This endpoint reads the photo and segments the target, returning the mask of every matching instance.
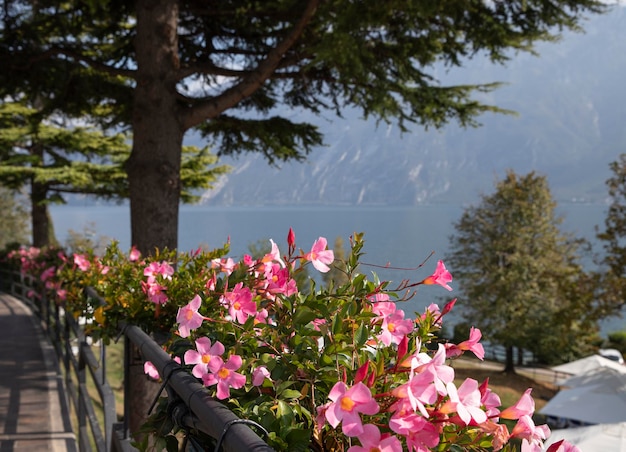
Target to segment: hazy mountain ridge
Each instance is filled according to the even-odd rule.
[[[504,67],[492,65],[480,58],[470,61],[465,69],[458,69],[444,76],[447,83],[484,83],[499,81],[508,84],[482,98],[485,102],[519,112],[518,116],[488,114],[478,119],[484,126],[474,129],[462,129],[453,123],[438,131],[416,128],[403,136],[395,126],[360,120],[358,111],[346,111],[343,118],[299,116],[320,126],[327,146],[314,151],[306,162],[282,164],[280,169],[270,167],[260,156],[246,155],[236,159],[222,158],[222,163],[230,163],[235,170],[202,197],[204,203],[214,205],[287,205],[291,204],[408,205],[443,202],[452,203],[475,202],[479,194],[491,191],[495,178],[501,178],[508,167],[521,173],[534,170],[547,175],[555,198],[560,201],[601,202],[606,196],[605,180],[610,174],[607,166],[622,152],[626,152],[626,90],[623,83],[626,70],[626,9],[618,7],[608,15],[594,17],[585,22],[585,34],[567,33],[561,42],[540,44],[537,49],[541,57],[524,54],[515,57]]]

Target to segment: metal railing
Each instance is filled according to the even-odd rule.
[[[40,282],[28,275],[2,269],[4,290],[30,305],[40,318],[62,364],[66,389],[76,416],[78,445],[81,451],[125,452],[134,450],[128,428],[128,408],[125,403],[123,420],[118,423],[114,395],[106,375],[106,347],[101,342],[96,348],[85,334],[84,326],[58,304],[46,298],[46,291]],[[166,391],[168,408],[167,412],[173,423],[186,433],[187,451],[243,451],[268,452],[274,450],[252,430],[250,426],[260,433],[267,434],[259,424],[239,418],[225,406],[212,398],[199,381],[177,363],[149,336],[135,325],[125,325],[120,333],[124,336],[124,382],[129,374],[131,342],[145,360],[150,361],[157,369],[163,378],[161,392]],[[89,377],[98,393],[97,400],[101,407],[100,419],[87,383]],[[85,296],[105,302],[93,288],[85,288]],[[128,398],[125,386],[125,402]]]

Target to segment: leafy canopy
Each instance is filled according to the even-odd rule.
[[[593,307],[593,281],[583,270],[579,260],[580,245],[584,242],[560,231],[559,226],[562,219],[555,214],[556,204],[552,198],[546,178],[532,172],[522,177],[510,171],[503,180],[497,181],[494,194],[483,196],[478,205],[468,207],[455,225],[448,262],[456,270],[455,275],[468,301],[463,310],[466,321],[484,331],[485,337],[495,343],[509,348],[520,347],[530,350],[542,361],[550,362],[566,359],[585,352],[591,335],[597,332],[597,314]],[[514,363],[509,362],[507,367],[512,368]]]
[[[275,112],[279,105],[319,113],[327,108],[339,114],[346,105],[357,106],[365,115],[385,119],[397,118],[401,126],[413,122],[427,126],[438,126],[454,118],[465,124],[474,124],[474,117],[484,111],[497,109],[472,99],[473,92],[491,90],[495,84],[443,87],[437,79],[435,65],[453,68],[478,53],[486,53],[492,61],[505,62],[514,50],[531,50],[534,41],[554,39],[563,28],[576,28],[582,14],[603,12],[607,7],[596,0],[547,0],[436,2],[408,1],[271,0],[185,1],[168,10],[168,14],[177,15],[177,30],[162,29],[167,40],[170,50],[143,53],[135,41],[143,26],[162,26],[155,17],[143,14],[143,3],[108,1],[29,2],[3,1],[3,18],[0,43],[0,63],[6,70],[1,87],[12,93],[18,84],[20,91],[40,94],[49,100],[47,108],[82,114],[97,105],[110,108],[109,124],[131,125],[133,92],[139,84],[153,82],[140,77],[138,70],[150,58],[168,54],[167,88],[177,93],[182,128],[199,128],[206,137],[221,143],[219,153],[262,152],[270,161],[298,158],[323,141],[315,126]]]

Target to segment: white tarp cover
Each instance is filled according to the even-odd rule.
[[[571,377],[566,382],[570,388],[564,389],[555,395],[539,412],[545,415],[563,419],[573,420],[588,424],[616,423],[626,421],[626,374],[609,368],[601,368],[582,375]]]
[[[565,429],[553,430],[551,435],[545,443],[544,450],[553,443],[563,439],[579,447],[584,452],[626,452],[626,422],[621,423],[603,424],[584,427]]]
[[[626,373],[626,366],[620,364],[616,362],[596,354],[571,362],[557,366],[551,368],[555,371],[565,373],[572,375],[578,375],[603,367],[611,368],[623,373]]]

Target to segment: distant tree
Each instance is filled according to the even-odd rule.
[[[6,249],[8,245],[15,244],[24,244],[28,242],[28,235],[29,231],[28,224],[28,213],[24,207],[25,200],[20,200],[21,196],[5,188],[0,187],[0,212],[3,212],[0,216],[0,249]]]
[[[83,229],[79,231],[72,229],[68,229],[68,236],[63,245],[68,253],[85,253],[92,252],[98,255],[103,255],[106,250],[107,245],[111,242],[111,238],[104,236],[99,236],[97,233],[96,224],[93,222],[89,222],[84,225]]]
[[[593,292],[594,288],[593,279],[584,272],[579,259],[581,241],[561,232],[558,228],[563,219],[555,215],[555,205],[546,178],[532,172],[525,176],[519,176],[510,170],[504,179],[497,182],[495,193],[483,197],[478,205],[468,207],[455,225],[455,233],[451,238],[451,250],[447,261],[465,297],[462,310],[466,322],[481,329],[486,340],[506,348],[506,372],[514,372],[513,349],[518,347],[530,350],[541,360],[551,362],[570,358],[587,350],[593,336],[597,334],[597,312],[594,306]]]
[[[599,232],[597,236],[603,245],[605,253],[602,262],[604,271],[601,277],[601,296],[606,305],[607,312],[619,313],[626,304],[626,154],[621,154],[618,160],[610,164],[612,175],[607,181],[608,191],[610,202],[603,231]]]
[[[583,14],[603,12],[608,7],[601,0],[534,0],[439,2],[306,0],[237,0],[207,1],[139,0],[134,2],[73,0],[64,2],[4,0],[0,9],[0,96],[17,92],[46,99],[46,109],[79,115],[99,105],[111,108],[108,125],[133,128],[133,149],[126,166],[130,180],[131,240],[145,254],[157,247],[177,248],[181,155],[184,134],[193,128],[220,145],[219,154],[262,153],[271,162],[302,158],[323,140],[315,125],[294,122],[293,110],[340,112],[346,106],[355,106],[368,116],[384,120],[397,119],[403,129],[410,122],[436,127],[456,118],[463,125],[473,124],[476,115],[496,108],[479,103],[472,95],[493,89],[496,85],[441,86],[434,65],[459,66],[477,53],[485,53],[492,61],[505,62],[515,50],[531,51],[534,41],[553,39],[563,28],[576,28]],[[281,104],[287,107],[279,114],[275,108]]]
[[[607,348],[614,348],[620,351],[624,355],[626,355],[626,329],[621,331],[616,331],[609,333],[605,346]]]
[[[324,282],[327,286],[331,285],[336,286],[343,285],[349,281],[349,277],[346,271],[346,265],[345,263],[348,256],[344,244],[344,239],[339,235],[335,240],[333,249],[335,260],[330,266],[330,270],[322,276]]]
[[[40,247],[56,243],[53,227],[48,209],[49,204],[65,202],[65,197],[70,194],[83,194],[108,199],[120,200],[129,197],[128,181],[124,166],[130,154],[130,147],[124,134],[107,135],[93,126],[72,126],[56,116],[47,117],[41,111],[29,106],[24,102],[5,102],[0,105],[0,185],[16,190],[26,188],[29,194],[31,210],[32,245]],[[192,189],[209,188],[216,177],[226,171],[227,167],[211,167],[218,159],[205,149],[186,147],[183,153],[181,176],[184,189],[180,193],[182,200],[190,202],[199,199]]]

